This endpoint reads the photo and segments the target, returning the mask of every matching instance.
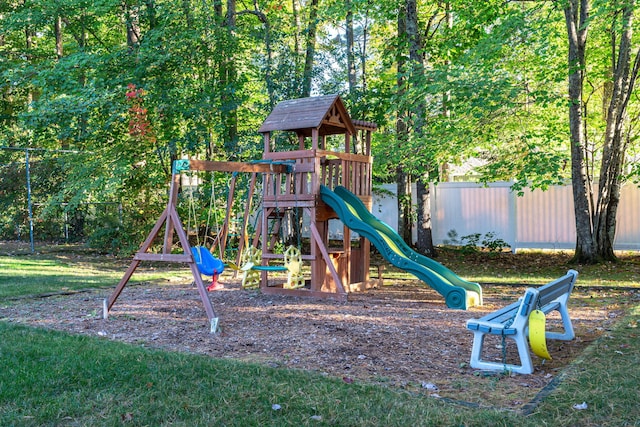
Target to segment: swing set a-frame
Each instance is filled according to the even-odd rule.
[[[173,163],[168,203],[153,228],[134,256],[127,270],[111,295],[104,301],[103,314],[106,317],[141,261],[185,263],[189,266],[209,320],[211,333],[217,332],[219,319],[213,308],[195,256],[177,210],[178,195],[182,171],[251,173],[250,195],[258,175],[262,176],[262,207],[253,247],[261,247],[261,265],[254,268],[260,275],[260,291],[267,294],[280,294],[335,299],[345,302],[349,291],[369,287],[369,241],[362,237],[352,242],[350,229],[343,225],[342,240],[338,246],[329,243],[329,221],[337,218],[336,213],[321,200],[320,185],[330,188],[345,187],[356,195],[370,208],[371,201],[371,133],[377,126],[372,123],[351,120],[339,96],[330,95],[284,101],[277,105],[258,131],[263,135],[264,145],[263,159],[257,162],[221,162],[197,160],[178,160]],[[309,241],[308,250],[300,255],[302,262],[310,264],[310,279],[303,281],[305,285],[292,288],[269,284],[270,260],[284,260],[285,254],[275,252],[272,244],[274,240],[273,230],[281,229],[285,211],[300,213],[308,221]],[[275,151],[275,144],[271,136],[274,131],[296,132],[298,145],[296,150]],[[344,135],[341,151],[327,150],[327,136]],[[158,254],[149,252],[152,245],[164,229],[162,249]],[[176,234],[183,254],[172,253]],[[223,245],[227,237],[217,235],[218,243]],[[231,208],[231,195],[227,207],[227,225]],[[244,239],[240,239],[238,258],[243,250]],[[247,205],[244,217],[244,231],[249,213]]]

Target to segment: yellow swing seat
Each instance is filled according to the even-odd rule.
[[[529,330],[529,341],[531,350],[538,356],[547,360],[551,360],[552,358],[548,351],[546,344],[546,317],[544,312],[536,309],[530,313],[528,326]]]
[[[260,280],[260,274],[258,270],[254,269],[254,266],[261,264],[262,255],[262,251],[259,249],[252,246],[248,246],[243,253],[242,258],[243,266],[239,269],[243,271],[242,286],[243,289],[255,289],[259,288]]]
[[[302,274],[302,258],[300,249],[294,246],[289,246],[284,253],[284,263],[287,270],[287,282],[283,287],[286,289],[297,289],[305,286],[305,280]]]
[[[287,281],[283,286],[284,289],[297,289],[305,286],[305,280],[302,274],[302,258],[300,250],[294,246],[290,246],[284,253],[284,266],[264,266],[260,265],[262,258],[262,251],[254,247],[247,247],[243,253],[242,260],[243,265],[240,269],[243,273],[242,288],[247,289],[255,289],[259,288],[260,282],[260,271],[287,271]]]

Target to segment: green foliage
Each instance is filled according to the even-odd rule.
[[[94,231],[88,238],[87,243],[88,247],[95,249],[99,252],[111,254],[118,256],[129,256],[135,252],[140,245],[140,235],[131,229],[127,229],[124,225],[114,221],[110,221]]]
[[[570,168],[566,167],[569,155],[566,144],[568,136],[564,99],[566,74],[564,68],[566,53],[563,24],[545,4],[516,4],[500,2],[485,2],[481,5],[450,2],[454,18],[453,27],[449,30],[443,23],[445,11],[425,7],[435,18],[425,33],[432,31],[430,38],[424,41],[426,63],[423,76],[408,69],[404,75],[408,84],[394,99],[394,111],[411,111],[419,100],[426,102],[427,113],[426,130],[421,138],[411,133],[412,121],[408,120],[410,131],[407,140],[391,144],[387,140],[377,155],[392,174],[396,164],[402,164],[405,172],[419,175],[434,164],[460,164],[470,157],[481,158],[488,166],[480,170],[482,180],[516,180],[518,185],[545,188],[568,177]],[[397,51],[390,50],[389,55],[397,55]]]
[[[502,239],[496,237],[496,232],[487,232],[481,242],[482,246],[490,252],[502,252],[506,248],[510,248],[510,246],[507,242]]]
[[[448,239],[443,240],[443,244],[460,247],[461,252],[466,253],[474,253],[478,251],[478,246],[492,253],[503,252],[506,248],[510,248],[510,245],[505,241],[497,237],[495,232],[488,232],[483,235],[480,233],[475,233],[459,237],[457,232],[452,229],[447,232]]]
[[[219,160],[243,160],[260,158],[263,143],[256,129],[278,101],[300,96],[306,49],[308,3],[283,3],[269,0],[251,5],[236,4],[235,25],[228,24],[226,5],[218,2],[176,2],[164,0],[146,2],[47,0],[0,3],[0,145],[82,151],[74,156],[42,154],[57,166],[37,176],[51,178],[34,183],[38,204],[122,202],[125,211],[139,208],[146,215],[125,217],[129,230],[146,229],[163,208],[172,160],[184,155]],[[424,66],[398,68],[398,62],[408,58],[407,34],[397,34],[399,7],[394,2],[334,1],[319,2],[314,77],[314,93],[340,93],[353,118],[377,122],[380,128],[373,134],[374,178],[377,182],[392,181],[398,166],[413,177],[428,175],[431,180],[444,179],[444,164],[461,164],[470,158],[479,158],[487,165],[479,170],[481,181],[514,180],[517,191],[527,187],[546,188],[570,177],[566,96],[567,52],[564,20],[557,4],[548,2],[461,1],[437,2],[429,0],[418,3],[418,21]],[[583,100],[590,119],[585,128],[591,143],[587,151],[596,153],[604,131],[603,108],[609,75],[611,32],[622,28],[616,2],[594,1],[590,24],[589,77]],[[24,195],[18,187],[20,170],[1,182],[0,201],[4,234],[13,222],[24,224]],[[356,86],[347,88],[346,13],[353,17]],[[629,127],[629,160],[638,158],[637,134]],[[635,95],[629,100],[629,117],[636,121],[640,106]],[[395,134],[400,112],[409,132],[405,135]],[[640,176],[633,161],[624,172],[626,177]],[[59,36],[61,51],[56,45],[56,21],[61,23]],[[447,26],[447,5],[451,13],[451,27]],[[133,89],[141,92],[133,99],[127,96]],[[145,133],[132,131],[144,124]],[[589,164],[595,171],[598,158]],[[14,195],[15,206],[6,202]]]
[[[445,245],[457,246],[460,247],[463,253],[472,253],[477,251],[477,245],[480,239],[481,235],[480,233],[476,233],[469,235],[463,236],[459,238],[458,233],[452,229],[447,232],[448,239],[442,240]]]

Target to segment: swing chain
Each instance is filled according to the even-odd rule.
[[[297,239],[297,246],[298,250],[301,250],[301,235],[302,233],[300,221],[300,211],[301,209],[298,205],[298,195],[297,178],[295,168],[292,173],[293,188],[294,196],[294,200],[295,206],[294,211],[295,231]],[[303,183],[301,179],[300,188],[301,191]]]
[[[506,375],[509,371],[507,367],[507,343],[506,336],[504,332],[504,329],[509,328],[514,322],[517,315],[517,311],[512,318],[505,322],[503,331],[501,338],[501,349],[502,355],[503,371]]]

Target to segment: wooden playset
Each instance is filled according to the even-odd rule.
[[[134,257],[128,269],[110,297],[104,301],[104,314],[105,318],[141,261],[185,263],[189,265],[213,331],[217,330],[218,320],[201,276],[202,263],[207,259],[191,249],[188,238],[176,208],[180,186],[181,173],[185,171],[211,171],[235,173],[251,173],[250,199],[258,176],[262,177],[262,208],[252,246],[261,250],[260,266],[250,265],[244,269],[260,273],[259,287],[262,293],[295,295],[346,300],[348,292],[357,287],[366,287],[369,282],[369,241],[361,237],[354,245],[349,228],[343,226],[343,236],[340,246],[329,245],[329,221],[337,217],[335,212],[322,201],[320,194],[321,185],[329,188],[344,187],[359,197],[364,204],[371,208],[372,173],[371,134],[376,128],[376,124],[352,120],[338,95],[330,95],[284,101],[278,104],[259,129],[264,138],[264,153],[261,161],[248,163],[181,160],[174,162],[168,203],[162,214]],[[296,212],[307,219],[309,230],[309,248],[295,257],[310,266],[309,279],[301,279],[298,267],[293,286],[271,285],[269,264],[276,260],[285,261],[285,253],[276,253],[277,230],[282,228],[286,212]],[[279,151],[274,132],[294,132],[297,137],[297,150]],[[164,227],[164,238],[161,253],[150,253],[149,249]],[[183,253],[173,253],[175,233]],[[237,263],[246,249],[241,238]],[[327,139],[335,135],[343,135],[344,139],[338,143]],[[244,231],[248,223],[249,209],[247,205],[244,217]],[[225,245],[226,236],[217,236],[219,244]],[[340,147],[339,151],[329,149],[330,142]],[[226,222],[228,226],[230,208],[228,204]],[[286,260],[292,265],[297,261]],[[233,179],[230,194],[235,184]],[[220,273],[214,269],[213,275]]]

